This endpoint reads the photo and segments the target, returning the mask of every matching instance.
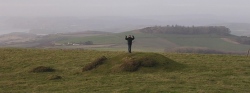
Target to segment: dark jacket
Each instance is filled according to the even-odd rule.
[[[129,37],[126,36],[125,39],[126,41],[127,39],[128,45],[132,45],[132,41],[136,38],[133,37],[135,36]]]

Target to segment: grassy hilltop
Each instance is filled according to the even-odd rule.
[[[112,51],[99,51],[76,49],[26,49],[0,48],[0,93],[52,93],[60,93],[64,92],[69,93],[125,93],[155,93],[160,92],[164,93],[168,92],[173,93],[201,93],[199,92],[213,93],[217,92],[222,93],[247,93],[250,91],[249,87],[250,77],[250,58],[245,56],[231,55],[214,55],[192,54],[161,53],[154,53],[146,52],[148,53],[136,52],[130,54],[120,51],[121,52]],[[154,60],[160,64],[153,67],[140,67],[137,71],[131,72],[127,71],[115,72],[110,72],[112,67],[119,67],[119,60],[123,60],[130,57],[136,62],[143,62],[144,57],[149,58],[146,60]],[[108,59],[102,65],[98,66],[93,70],[82,72],[83,67],[99,58],[103,56],[104,56]],[[36,73],[32,72],[33,69],[40,66],[50,67],[52,72],[38,72]],[[167,62],[173,63],[176,65],[170,65],[164,63]],[[61,78],[52,78],[56,76]],[[171,67],[171,70],[167,69]]]

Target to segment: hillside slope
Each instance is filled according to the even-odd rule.
[[[245,56],[225,55],[212,55],[190,54],[162,53],[157,55],[161,55],[170,59],[177,63],[185,65],[185,68],[179,69],[180,70],[166,71],[162,70],[157,67],[152,69],[150,73],[145,69],[139,69],[142,71],[130,72],[110,73],[106,73],[99,70],[95,71],[81,72],[82,68],[97,58],[104,56],[115,61],[122,57],[116,55],[129,55],[124,52],[95,51],[76,49],[67,50],[63,49],[26,49],[0,48],[0,87],[0,91],[4,93],[20,93],[27,92],[60,93],[64,92],[77,93],[83,92],[94,93],[98,92],[101,93],[110,93],[114,92],[125,93],[140,93],[144,92],[157,93],[157,92],[192,93],[202,92],[211,93],[220,92],[225,93],[235,93],[233,92],[245,93],[249,92],[250,72],[249,58]],[[49,72],[41,72],[37,73],[29,72],[33,69],[38,67],[49,67],[55,71]],[[143,57],[151,54],[155,55],[154,53],[131,53],[138,57]],[[103,68],[108,67],[103,65]]]

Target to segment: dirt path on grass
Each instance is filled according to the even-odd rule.
[[[223,40],[230,43],[237,44],[241,44],[228,38],[220,38]]]

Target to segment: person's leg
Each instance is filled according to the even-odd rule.
[[[131,45],[128,45],[128,52],[131,53]]]

